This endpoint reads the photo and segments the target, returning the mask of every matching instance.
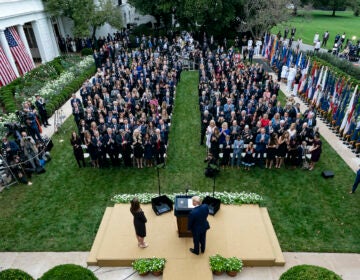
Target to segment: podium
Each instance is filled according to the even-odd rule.
[[[174,214],[175,215],[177,219],[178,235],[180,237],[192,237],[192,234],[190,230],[189,232],[187,228],[188,222],[188,216],[192,209],[193,208],[191,199],[192,197],[193,196],[179,195],[175,197]]]

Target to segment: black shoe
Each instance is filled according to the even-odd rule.
[[[351,191],[348,193],[353,194],[356,192]]]
[[[196,253],[194,249],[192,248],[188,249],[190,250],[190,252],[196,255],[199,255],[199,253]]]

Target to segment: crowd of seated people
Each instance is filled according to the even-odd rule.
[[[71,100],[74,119],[78,128],[71,136],[71,144],[79,167],[85,166],[84,155],[89,154],[92,167],[117,166],[122,164],[126,167],[134,166],[141,168],[164,163],[168,141],[169,129],[176,91],[176,86],[180,79],[182,68],[178,53],[182,48],[172,48],[166,38],[153,39],[149,45],[146,36],[139,41],[138,47],[130,50],[117,42],[108,42],[102,47],[101,56],[94,55],[96,64],[100,65],[94,78],[85,82],[80,90],[80,99],[74,94]],[[114,45],[121,46],[114,57],[108,47]],[[189,43],[182,45],[188,47]]]
[[[206,145],[209,153],[218,160],[219,166],[243,166],[247,169],[257,164],[266,168],[281,168],[285,164],[293,169],[299,166],[312,170],[320,157],[321,151],[321,143],[316,126],[316,110],[311,106],[305,112],[301,112],[300,105],[291,98],[283,105],[278,99],[280,85],[274,81],[271,75],[264,70],[262,64],[245,64],[239,57],[231,52],[214,53],[210,51],[205,51],[199,69],[199,103],[201,114],[201,134],[200,145]]]

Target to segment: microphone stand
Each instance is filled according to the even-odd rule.
[[[163,163],[159,164],[156,166],[157,171],[158,183],[158,191],[160,197],[161,194],[160,179],[160,168],[164,168],[165,166],[165,164]]]
[[[216,174],[214,174],[213,183],[213,197],[215,197],[215,184],[216,178]]]

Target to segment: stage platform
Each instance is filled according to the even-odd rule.
[[[207,234],[207,246],[205,254],[197,256],[189,252],[189,248],[193,247],[192,238],[178,238],[176,219],[173,212],[166,213],[157,217],[149,204],[141,206],[148,220],[146,241],[150,246],[145,249],[138,248],[132,220],[132,216],[129,210],[130,205],[124,204],[117,204],[113,207],[108,207],[105,212],[87,261],[88,265],[97,266],[131,266],[132,261],[138,258],[149,257],[165,257],[167,262],[164,272],[163,279],[171,280],[182,279],[213,279],[208,262],[208,257],[218,253],[226,257],[236,256],[242,259],[245,266],[281,266],[285,264],[284,258],[267,210],[257,205],[222,205],[216,215],[208,218],[211,227]]]

